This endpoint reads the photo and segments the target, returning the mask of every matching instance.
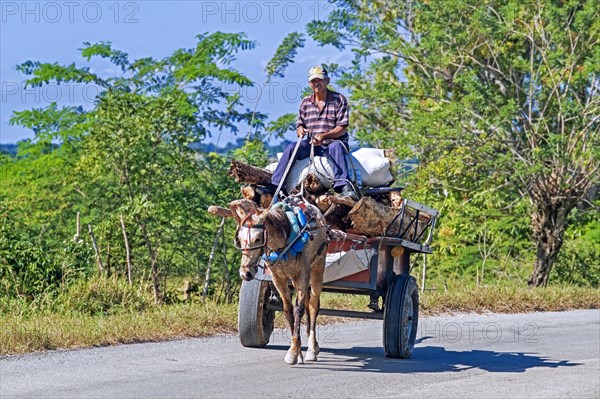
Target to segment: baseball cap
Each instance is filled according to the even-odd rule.
[[[319,66],[314,66],[309,70],[308,75],[308,80],[309,82],[313,80],[314,79],[324,79],[328,77],[327,71],[323,67]]]

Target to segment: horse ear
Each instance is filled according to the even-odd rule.
[[[259,210],[260,212],[256,218],[255,221],[257,223],[264,223],[267,218],[267,217],[269,214],[269,209],[264,209],[260,208]]]
[[[257,212],[256,204],[252,201],[245,199],[236,200],[229,203],[229,207],[233,216],[236,220],[239,225],[248,214]]]

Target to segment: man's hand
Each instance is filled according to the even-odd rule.
[[[312,144],[316,146],[318,146],[322,145],[324,140],[325,140],[324,134],[317,134],[312,137]]]
[[[297,137],[301,137],[305,136],[308,132],[308,130],[301,126],[300,125],[297,129]]]

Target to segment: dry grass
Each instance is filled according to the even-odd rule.
[[[0,314],[0,355],[16,354],[53,349],[65,349],[139,342],[168,340],[186,337],[200,337],[221,333],[235,332],[237,327],[237,304],[226,305],[209,303],[180,304],[149,308],[140,312],[123,311],[115,314],[103,315],[88,315],[77,313],[60,314],[31,312],[25,316],[16,314]],[[564,287],[551,287],[539,289],[530,289],[522,287],[471,287],[449,292],[427,292],[421,295],[421,315],[461,312],[483,312],[514,313],[538,311],[560,311],[578,309],[600,308],[600,290],[592,288]],[[334,294],[323,294],[321,306],[329,308],[366,311],[369,297]],[[321,317],[323,323],[336,322],[341,318]],[[277,326],[285,327],[283,316],[278,314]]]
[[[539,311],[563,311],[577,309],[591,309],[600,308],[600,290],[595,288],[588,288],[564,286],[552,286],[544,288],[507,287],[483,286],[481,287],[466,287],[462,289],[447,292],[439,291],[430,291],[420,294],[420,314],[425,315],[435,315],[445,313],[467,313],[471,312],[480,313],[488,312],[499,313],[519,313]],[[330,308],[366,311],[369,297],[333,294],[325,294],[321,306]]]
[[[587,288],[563,286],[552,286],[544,288],[510,287],[487,287],[470,287],[449,292],[426,292],[421,297],[421,312],[426,315],[459,312],[470,312],[519,313],[539,311],[563,311],[577,309],[585,309],[600,308],[600,290],[593,288]]]
[[[67,349],[96,346],[100,346],[150,341],[158,341],[189,337],[201,337],[223,332],[235,331],[237,322],[237,305],[219,305],[212,303],[207,304],[173,305],[152,308],[140,313],[130,312],[108,315],[95,315],[69,314],[31,315],[24,317],[14,315],[0,315],[0,322],[3,326],[0,332],[0,355],[24,353],[52,349]]]

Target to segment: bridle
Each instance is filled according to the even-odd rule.
[[[234,244],[236,248],[245,252],[251,251],[259,249],[263,249],[266,243],[266,232],[264,228],[264,224],[253,224],[251,218],[254,212],[250,212],[243,220],[236,232]],[[253,246],[249,246],[251,235],[251,229],[263,229],[262,240],[257,244]],[[240,242],[239,237],[239,233],[241,229],[247,229],[247,237],[244,241],[244,246]]]

